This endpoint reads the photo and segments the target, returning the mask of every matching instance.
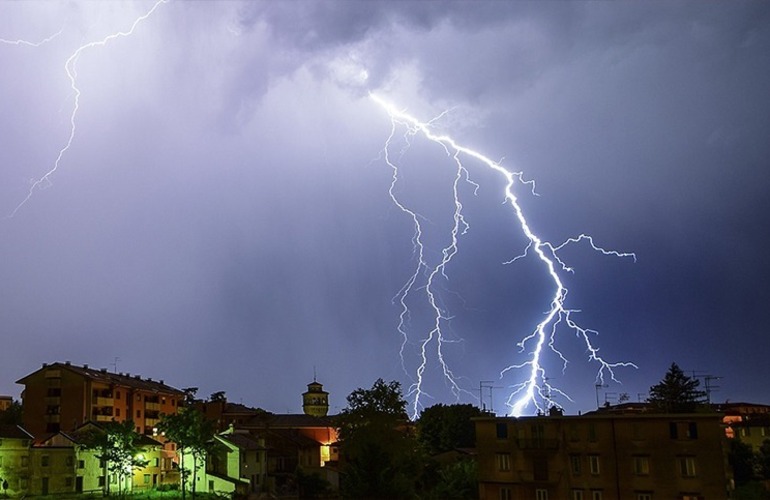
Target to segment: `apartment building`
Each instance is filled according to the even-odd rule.
[[[174,414],[184,395],[182,391],[165,384],[163,380],[156,380],[126,373],[113,373],[103,369],[94,369],[86,365],[80,366],[69,363],[43,364],[41,368],[17,381],[25,387],[22,393],[23,421],[26,430],[37,436],[75,429],[86,422],[101,422],[133,420],[139,433],[152,436],[162,414]]]
[[[556,410],[549,415],[519,418],[491,416],[476,418],[477,452],[480,500],[562,500],[704,500],[729,498],[730,476],[726,456],[726,440],[722,426],[722,415],[716,413],[680,414],[658,414],[636,411],[629,413],[599,411],[580,416],[565,416]]]

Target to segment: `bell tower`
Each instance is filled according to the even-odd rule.
[[[302,394],[303,400],[303,410],[305,414],[317,417],[323,417],[327,415],[329,410],[328,397],[328,392],[323,390],[323,385],[317,382],[314,376],[313,382],[308,385],[307,391]]]

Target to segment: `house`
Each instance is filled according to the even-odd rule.
[[[231,428],[215,436],[212,449],[205,457],[205,463],[195,475],[191,474],[187,477],[186,484],[187,489],[191,489],[193,480],[196,482],[195,491],[215,494],[236,495],[247,495],[260,492],[267,491],[267,468],[266,449],[262,440],[251,436],[248,432],[238,431]],[[191,453],[186,452],[184,459],[185,467],[192,468],[193,458]]]
[[[475,418],[480,500],[510,500],[515,498],[587,500],[723,499],[729,496],[731,478],[726,459],[726,443],[719,413],[665,414],[635,411],[630,412],[598,411],[580,416],[565,416],[556,411],[550,415],[518,418],[489,416]]]
[[[33,436],[21,427],[16,425],[0,425],[0,493],[9,497],[20,496],[28,491],[30,479],[29,450]]]
[[[91,493],[124,490],[139,491],[152,488],[161,483],[161,461],[163,454],[163,444],[147,436],[141,435],[135,444],[142,450],[137,457],[148,464],[144,467],[135,469],[129,481],[121,485],[121,478],[108,471],[108,464],[99,458],[99,451],[87,448],[89,434],[106,432],[100,425],[89,422],[72,431],[66,432],[61,431],[33,444],[30,454],[32,485],[29,491],[32,494]]]

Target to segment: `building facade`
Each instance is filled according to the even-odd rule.
[[[621,414],[600,411],[580,416],[564,416],[557,412],[550,416],[524,417],[520,418],[488,416],[476,419],[477,452],[480,500],[530,499],[535,500],[703,500],[728,498],[730,493],[730,478],[726,456],[726,442],[719,414],[661,414],[639,413]]]

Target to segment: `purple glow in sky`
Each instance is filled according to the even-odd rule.
[[[579,245],[563,249],[562,259],[575,270],[567,276],[568,304],[581,324],[599,331],[594,343],[607,359],[633,361],[640,369],[624,369],[599,395],[602,400],[626,392],[636,401],[674,360],[685,369],[723,377],[713,398],[768,402],[770,338],[765,333],[770,264],[765,256],[770,228],[770,60],[770,8],[764,2],[723,3],[329,2],[164,2],[129,35],[80,50],[85,45],[128,30],[155,2],[0,2],[0,212],[14,216],[0,221],[0,332],[0,393],[19,396],[15,381],[47,362],[68,360],[113,369],[159,378],[178,387],[199,386],[201,397],[223,389],[231,400],[280,412],[300,412],[300,395],[316,370],[336,412],[348,393],[381,377],[411,384],[400,363],[399,306],[392,301],[413,271],[412,223],[389,199],[392,171],[380,156],[392,123],[368,92],[376,92],[424,120],[440,115],[435,129],[537,182],[538,197],[523,189],[516,193],[534,231],[557,243],[585,231],[605,247],[636,252],[638,263],[608,258]],[[464,215],[470,227],[452,264],[441,297],[448,316],[445,354],[462,387],[474,395],[480,380],[495,380],[494,405],[499,412],[513,379],[498,379],[501,368],[527,359],[515,345],[540,322],[554,289],[535,262],[505,264],[527,247],[504,205],[499,177],[475,167],[471,174],[479,193],[465,192]],[[400,158],[399,195],[420,205],[430,240],[442,249],[453,213],[447,155],[416,138]],[[566,334],[556,340],[570,362],[564,373],[559,358],[549,358],[549,381],[574,399],[557,399],[570,413],[596,406],[595,364],[588,363],[584,345]],[[426,405],[455,400],[435,361],[426,366]],[[20,207],[34,183],[51,170],[69,138],[76,101],[76,131],[57,168]],[[77,91],[73,90],[65,65],[75,53]],[[426,318],[416,311],[411,318],[417,335]],[[463,392],[461,402],[478,402]]]

